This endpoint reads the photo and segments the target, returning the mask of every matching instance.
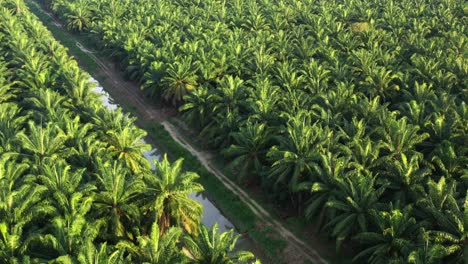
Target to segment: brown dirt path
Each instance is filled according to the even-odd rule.
[[[212,161],[212,154],[198,150],[187,140],[183,136],[176,127],[166,121],[168,117],[172,117],[176,114],[174,109],[163,108],[159,108],[145,96],[144,92],[140,90],[138,84],[134,82],[130,82],[124,79],[119,71],[112,67],[107,65],[111,64],[95,56],[92,51],[85,48],[81,43],[74,39],[77,47],[87,54],[100,68],[99,75],[104,75],[106,79],[103,84],[108,92],[117,100],[121,99],[125,101],[131,106],[136,109],[142,119],[146,121],[155,121],[161,123],[174,140],[196,157],[197,157],[201,164],[224,184],[224,186],[238,196],[252,211],[257,217],[263,221],[262,225],[272,226],[282,237],[287,243],[284,254],[289,264],[302,264],[304,260],[308,260],[314,263],[328,263],[317,251],[305,243],[286,228],[282,223],[278,221],[266,210],[247,194],[244,190],[231,180],[215,167]],[[53,16],[45,11],[36,2],[32,1],[41,11],[50,17],[55,20],[55,26],[64,30],[59,21]]]

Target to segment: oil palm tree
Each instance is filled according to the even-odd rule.
[[[15,98],[15,94],[17,93],[17,89],[13,86],[17,83],[15,81],[11,80],[11,75],[7,67],[7,63],[4,61],[0,59],[0,103],[3,103]]]
[[[434,242],[442,245],[447,251],[448,255],[445,260],[448,263],[460,263],[467,260],[468,244],[468,191],[467,191],[462,205],[460,206],[456,204],[451,208],[442,212],[441,218],[437,219],[440,226],[439,230],[430,230],[429,233]]]
[[[219,234],[218,225],[216,222],[209,231],[206,226],[202,224],[198,226],[198,231],[196,235],[185,235],[183,239],[184,250],[188,250],[191,263],[198,264],[225,264],[246,263],[250,263],[249,261],[254,260],[254,256],[251,252],[245,251],[240,251],[233,253],[236,245],[236,241],[239,239],[240,235],[234,235],[233,230]]]
[[[365,259],[366,257],[369,263],[404,263],[414,248],[414,243],[420,226],[412,216],[410,207],[406,207],[404,210],[376,211],[373,212],[375,222],[378,228],[375,232],[361,232],[354,237],[355,240],[368,246],[355,256],[353,260]]]
[[[59,214],[66,219],[72,221],[74,217],[73,213],[75,209],[72,207],[79,203],[91,203],[90,193],[97,188],[89,183],[83,183],[82,180],[84,169],[74,171],[70,171],[72,167],[62,160],[54,161],[46,160],[44,166],[41,167],[41,174],[37,178],[40,184],[48,188],[49,193],[48,198],[49,202],[55,209],[57,214]]]
[[[20,132],[17,136],[23,147],[35,160],[35,165],[40,166],[45,158],[56,159],[59,155],[64,158],[65,152],[65,148],[64,144],[66,140],[66,136],[59,130],[57,126],[52,123],[47,123],[44,128],[41,124],[36,124],[32,121],[28,121],[28,133]]]
[[[198,64],[195,60],[194,62],[191,57],[187,57],[179,61],[180,60],[176,60],[174,64],[169,64],[166,72],[166,76],[162,78],[163,90],[163,97],[166,101],[170,101],[174,106],[182,102],[184,96],[191,92],[198,85],[197,82],[198,77],[196,73],[198,69]]]
[[[234,170],[239,170],[236,174],[237,181],[241,182],[247,179],[253,179],[261,173],[263,167],[264,159],[268,150],[268,143],[271,137],[271,132],[265,124],[260,124],[256,122],[248,122],[240,128],[239,132],[235,132],[231,133],[234,143],[222,151],[225,156],[232,159],[230,165]]]
[[[176,227],[172,227],[166,231],[164,235],[161,234],[157,223],[154,223],[151,228],[151,232],[149,236],[139,236],[137,245],[125,240],[120,241],[117,245],[119,249],[130,253],[139,263],[158,264],[187,263],[187,258],[182,253],[177,244],[182,233],[182,230]]]
[[[12,152],[21,153],[21,142],[17,136],[22,131],[25,124],[28,119],[28,116],[22,115],[20,107],[13,103],[2,103],[0,106],[0,150],[3,152]]]
[[[390,183],[387,189],[393,193],[393,200],[396,205],[402,205],[414,202],[424,193],[423,185],[426,183],[431,173],[431,169],[420,162],[422,159],[421,155],[414,155],[407,157],[403,152],[400,155],[396,155],[391,161],[387,161],[385,165],[385,171],[380,172]]]
[[[212,97],[212,93],[206,86],[202,85],[193,90],[192,92],[187,95],[183,97],[184,103],[179,109],[183,114],[184,119],[193,127],[199,130],[202,130],[210,119],[212,115],[211,108]]]
[[[438,181],[429,180],[427,186],[427,192],[417,201],[417,205],[420,211],[422,212],[421,217],[431,222],[432,228],[436,229],[440,227],[440,220],[445,218],[444,212],[448,210],[453,211],[458,207],[456,198],[456,181],[451,180],[447,180],[445,177],[441,177]]]
[[[81,251],[78,255],[77,258],[79,264],[121,264],[131,262],[130,258],[124,258],[124,252],[118,250],[110,253],[106,243],[100,245],[99,249],[95,247],[94,243],[90,240],[87,240],[84,246],[82,246]]]
[[[44,195],[46,188],[41,186],[36,186],[32,184],[25,182],[26,175],[26,171],[30,166],[23,163],[18,164],[13,158],[4,155],[0,157],[0,253],[0,260],[5,263],[18,263],[20,259],[19,257],[25,254],[31,241],[35,234],[24,229],[29,225],[42,216],[52,213],[54,209],[43,201]]]
[[[381,124],[384,126],[377,128],[382,137],[382,145],[385,150],[389,152],[390,157],[392,157],[401,153],[402,153],[408,156],[412,154],[419,154],[415,149],[415,145],[419,144],[428,138],[430,134],[419,132],[419,127],[408,123],[408,119],[404,117],[396,121],[392,119],[388,120],[381,120]]]
[[[323,127],[318,123],[312,123],[311,116],[308,111],[302,111],[291,117],[287,125],[287,133],[283,136],[277,137],[279,144],[272,147],[269,151],[267,155],[272,164],[269,174],[271,178],[275,179],[277,184],[281,182],[287,184],[291,191],[295,191],[299,183],[304,181],[308,181],[310,176],[311,167],[314,162],[318,160],[320,153],[326,149],[333,132]]]
[[[347,166],[349,161],[349,157],[339,157],[329,152],[325,154],[320,155],[320,159],[312,165],[312,169],[311,174],[314,180],[301,183],[298,188],[305,191],[311,191],[311,198],[306,202],[305,215],[306,219],[311,219],[316,216],[319,215],[319,220],[318,224],[321,226],[328,217],[332,219],[336,214],[336,209],[326,206],[328,201],[334,199],[334,195],[336,194],[340,182],[344,180],[347,176]]]
[[[144,175],[144,180],[146,184],[145,199],[145,204],[144,208],[155,213],[158,229],[162,236],[172,226],[177,226],[182,228],[189,233],[196,232],[196,226],[200,224],[200,219],[202,211],[201,205],[189,197],[190,194],[204,191],[202,185],[194,181],[199,177],[196,173],[190,172],[182,172],[182,165],[183,159],[179,159],[171,165],[166,154],[162,161],[155,161],[156,169],[154,173],[148,173]]]
[[[131,177],[129,171],[122,166],[117,160],[110,163],[98,160],[98,172],[96,175],[98,187],[98,191],[95,196],[93,205],[95,209],[92,214],[101,219],[105,219],[110,238],[112,239],[126,236],[131,234],[126,232],[131,230],[133,224],[138,224],[140,212],[135,202],[136,198],[144,191],[144,183],[139,179]]]
[[[70,3],[66,3],[65,11],[62,15],[66,20],[67,29],[80,32],[88,29],[88,27],[91,23],[92,16],[89,4],[84,0],[79,0]]]
[[[76,204],[76,211],[74,215],[74,219],[65,219],[59,216],[58,216],[51,220],[51,224],[48,228],[48,233],[40,236],[39,241],[42,244],[47,246],[55,251],[55,257],[52,262],[63,263],[72,263],[76,262],[81,250],[87,243],[87,241],[93,241],[98,235],[104,223],[103,221],[88,221],[85,216],[92,206],[89,202],[81,205]]]
[[[386,186],[378,186],[376,183],[376,176],[370,174],[366,175],[360,174],[351,174],[345,179],[337,181],[337,186],[336,191],[326,204],[327,207],[336,210],[336,216],[324,227],[332,230],[331,235],[337,239],[337,248],[340,248],[342,242],[358,233],[369,231],[372,221],[372,211],[383,208],[383,204],[379,200],[385,190]]]
[[[279,87],[274,85],[268,78],[264,79],[261,79],[251,83],[252,89],[248,90],[251,98],[253,98],[253,102],[249,104],[249,108],[250,118],[253,120],[258,120],[259,123],[265,122],[270,126],[279,125],[281,122],[274,112],[278,112],[278,103],[280,100],[280,91]]]
[[[125,126],[119,129],[107,131],[107,141],[110,145],[109,150],[117,159],[127,165],[131,172],[135,174],[141,173],[143,171],[149,170],[150,166],[148,160],[141,154],[144,152],[150,150],[150,146],[142,141],[143,137],[146,136],[146,131],[140,129],[133,126]]]
[[[221,114],[225,116],[226,113],[230,113],[237,114],[244,112],[247,107],[246,97],[247,95],[247,89],[242,79],[228,75],[223,79],[219,82],[219,86],[214,90],[213,97],[213,107],[212,111],[217,114]]]

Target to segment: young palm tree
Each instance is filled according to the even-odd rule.
[[[225,264],[248,263],[254,259],[254,255],[250,252],[246,251],[240,251],[233,253],[236,243],[240,236],[241,235],[234,235],[233,230],[219,234],[218,225],[216,222],[210,230],[204,225],[202,224],[198,226],[198,231],[196,235],[185,235],[183,239],[184,249],[188,251],[190,260],[191,258],[191,263],[198,264]]]
[[[196,173],[190,172],[181,172],[183,159],[179,159],[171,165],[165,155],[162,161],[155,161],[156,169],[154,174],[150,173],[144,175],[144,180],[146,184],[146,191],[143,192],[145,197],[145,208],[155,213],[159,232],[164,235],[171,226],[177,226],[183,228],[186,232],[191,233],[196,232],[196,226],[200,224],[200,219],[202,211],[202,206],[197,202],[190,198],[189,195],[195,193],[203,191],[203,186],[194,181],[199,177]]]

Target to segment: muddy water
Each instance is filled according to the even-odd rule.
[[[214,223],[218,223],[219,232],[224,232],[235,228],[234,226],[206,196],[204,193],[195,193],[190,195],[191,198],[199,202],[203,205],[202,223],[210,229]],[[265,264],[266,263],[266,258],[260,250],[248,236],[241,236],[237,243],[237,250],[248,250],[254,253],[258,259],[259,259]],[[88,81],[95,83],[96,87],[92,90],[100,95],[104,106],[110,110],[114,110],[118,108],[118,104],[116,104],[107,92],[100,85],[97,80],[91,77]],[[150,161],[154,170],[154,160],[161,160],[161,154],[155,148],[142,154]]]

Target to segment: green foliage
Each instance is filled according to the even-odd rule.
[[[202,264],[218,264],[251,263],[247,261],[254,260],[254,256],[251,252],[241,251],[237,252],[233,255],[228,255],[235,248],[236,242],[240,235],[234,235],[233,230],[220,234],[219,235],[217,222],[215,223],[209,231],[206,226],[200,225],[198,229],[197,235],[187,236],[184,237],[184,245],[189,252],[193,263]]]
[[[69,26],[91,33],[98,46],[112,53],[131,77],[139,81],[150,95],[158,95],[178,106],[183,115],[206,139],[211,146],[224,151],[228,162],[241,180],[248,175],[277,201],[304,211],[308,218],[321,217],[322,228],[340,243],[347,243],[352,237],[367,234],[380,243],[376,245],[361,243],[355,246],[371,262],[386,261],[385,254],[391,251],[390,260],[397,262],[460,262],[466,243],[461,215],[465,214],[464,197],[467,187],[467,122],[466,3],[460,0],[383,1],[371,0],[339,1],[209,1],[44,0]],[[12,59],[10,54],[2,54],[12,66],[20,68],[18,74],[31,80],[21,80],[18,86],[25,89],[29,86],[39,89],[57,83],[44,56],[26,56],[34,53],[18,35],[10,33],[12,41],[2,41],[19,55]],[[13,140],[1,136],[3,149],[15,150]],[[9,2],[7,18],[24,9]],[[45,108],[41,112],[57,119],[70,113],[53,112]],[[416,223],[422,229],[412,230],[400,223],[404,220]],[[17,26],[13,23],[4,23],[2,31],[13,32]],[[36,125],[43,121],[40,114],[34,117]],[[35,93],[37,98],[48,98],[42,93]],[[392,233],[390,229],[402,229]]]

